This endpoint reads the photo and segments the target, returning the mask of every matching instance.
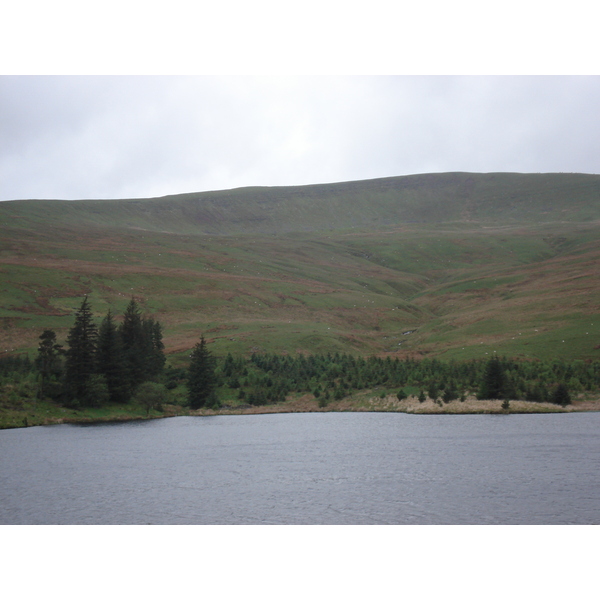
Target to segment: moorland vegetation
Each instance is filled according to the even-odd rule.
[[[469,394],[499,396],[498,402],[552,399],[598,394],[596,370],[600,354],[600,272],[600,176],[576,174],[446,173],[311,186],[242,189],[133,200],[87,201],[26,200],[0,203],[0,340],[3,419],[7,422],[34,422],[41,410],[51,419],[75,418],[77,413],[108,419],[107,407],[119,414],[157,414],[156,405],[166,413],[189,410],[190,353],[205,357],[211,367],[190,380],[212,380],[210,393],[201,392],[193,404],[199,410],[273,406],[275,399],[307,396],[315,409],[332,409],[363,393],[372,397],[406,395],[418,405],[432,407],[435,390],[437,409],[468,404]],[[482,389],[486,369],[499,369],[502,381]],[[96,347],[94,361],[89,353],[88,333]],[[305,361],[316,361],[322,368],[304,366]]]
[[[495,356],[486,360],[448,361],[426,358],[356,357],[350,354],[283,354],[253,353],[248,357],[227,355],[219,360],[208,349],[203,335],[192,350],[187,368],[165,367],[161,323],[141,315],[135,299],[131,299],[118,327],[109,310],[98,327],[93,321],[87,296],[75,314],[75,322],[69,331],[66,350],[57,342],[55,332],[46,328],[41,335],[34,362],[26,355],[0,357],[0,385],[3,393],[0,408],[0,428],[69,421],[139,418],[144,409],[146,417],[163,413],[168,403],[172,415],[206,408],[214,411],[278,405],[284,411],[289,398],[301,396],[313,398],[320,410],[365,391],[376,394],[383,399],[392,393],[399,402],[413,395],[422,404],[428,399],[440,407],[455,402],[463,402],[474,393],[479,400],[504,400],[500,408],[508,413],[511,400],[567,406],[572,402],[570,393],[595,392],[600,388],[600,363],[588,361],[522,361]],[[84,409],[110,409],[95,418]],[[65,413],[68,408],[70,413],[56,418],[57,409]],[[116,416],[111,409],[120,404]]]

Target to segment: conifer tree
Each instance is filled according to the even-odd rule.
[[[66,353],[65,376],[65,386],[69,402],[74,405],[93,405],[97,401],[92,397],[93,393],[91,382],[91,377],[96,374],[97,327],[93,321],[92,312],[86,295],[76,314],[74,326],[69,330],[67,341],[68,347]],[[97,387],[97,382],[93,385]]]
[[[552,395],[551,399],[553,403],[558,404],[564,407],[569,404],[571,404],[571,400],[569,392],[565,384],[564,383],[560,383],[555,390]]]
[[[436,401],[439,395],[439,390],[437,384],[433,379],[429,384],[428,391],[428,396],[434,401]]]
[[[448,403],[458,398],[458,394],[452,383],[451,384],[445,387],[442,397],[444,403]]]
[[[119,330],[123,351],[126,376],[130,389],[130,394],[142,382],[155,378],[162,372],[165,364],[164,347],[162,339],[162,328],[159,322],[151,318],[144,318],[134,298],[132,298],[125,311],[123,321],[120,326]]]
[[[163,370],[166,359],[164,355],[164,345],[162,341],[162,328],[159,322],[151,318],[142,318],[142,327],[144,335],[143,347],[141,351],[146,354],[146,378],[153,378],[159,375]]]
[[[97,370],[99,374],[104,375],[108,388],[110,401],[123,403],[128,401],[130,392],[128,384],[121,339],[118,330],[110,309],[101,324],[98,332],[97,355]]]
[[[492,357],[486,364],[485,370],[478,395],[478,399],[499,399],[503,398],[504,384],[504,374],[500,360],[496,357]]]
[[[208,400],[212,398],[217,381],[215,373],[216,360],[212,354],[206,347],[206,341],[202,335],[200,342],[196,344],[191,354],[188,372],[188,396],[190,407],[195,410],[206,405]]]
[[[125,368],[126,379],[131,393],[146,377],[146,361],[148,354],[141,314],[136,302],[133,297],[125,310],[123,321],[120,326],[119,330],[123,351],[123,360]]]
[[[60,385],[57,381],[51,387],[50,380],[59,378],[62,370],[61,356],[63,352],[61,345],[57,343],[56,335],[53,330],[47,329],[39,336],[40,342],[38,348],[38,355],[35,360],[35,364],[40,374],[40,382],[39,395],[42,399],[46,394],[54,397],[60,393]]]

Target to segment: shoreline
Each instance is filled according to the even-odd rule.
[[[177,405],[166,404],[161,412],[154,410],[148,415],[143,414],[138,406],[131,406],[129,411],[124,410],[126,406],[113,407],[112,415],[110,406],[105,408],[102,415],[94,415],[94,409],[80,410],[70,415],[44,415],[29,411],[23,416],[14,415],[10,422],[6,420],[0,422],[0,429],[14,429],[62,424],[87,425],[151,420],[181,416],[189,416],[195,417],[273,414],[348,412],[376,412],[399,413],[418,415],[467,415],[480,414],[484,415],[537,414],[563,414],[577,412],[600,412],[600,398],[586,398],[574,399],[573,403],[564,407],[549,403],[541,403],[518,400],[509,400],[509,410],[502,409],[502,400],[477,400],[473,395],[463,401],[457,400],[441,405],[429,399],[420,404],[415,396],[400,401],[394,396],[376,397],[371,394],[365,393],[352,398],[329,402],[326,406],[320,406],[312,394],[295,397],[278,404],[258,406],[243,405],[239,406],[224,406],[218,409],[202,408],[194,411]]]
[[[550,403],[542,403],[517,400],[509,400],[509,410],[502,409],[502,400],[477,400],[473,395],[464,401],[456,400],[440,406],[429,399],[420,404],[415,396],[400,401],[392,395],[382,398],[369,395],[363,398],[333,401],[320,408],[317,402],[310,394],[280,404],[239,408],[233,407],[224,407],[218,410],[200,409],[189,413],[193,416],[207,416],[243,414],[264,414],[314,412],[391,412],[420,415],[451,414],[533,414],[587,412],[600,412],[600,398],[577,400],[565,407]]]

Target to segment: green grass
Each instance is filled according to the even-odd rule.
[[[462,294],[468,292],[478,291],[484,289],[492,289],[498,287],[517,283],[523,280],[523,276],[497,277],[485,277],[485,276],[471,281],[471,279],[447,286],[442,287],[435,292],[437,294],[444,294],[451,293]]]
[[[41,400],[36,398],[37,390],[35,375],[31,374],[22,377],[16,376],[12,378],[5,377],[0,379],[0,429],[24,427],[62,423],[80,423],[104,421],[115,421],[147,418],[146,408],[135,403],[106,405],[98,408],[89,407],[73,409],[45,399]],[[186,410],[179,407],[185,402],[186,392],[182,385],[168,392],[168,403],[162,411],[150,410],[149,419],[178,413]]]
[[[119,316],[132,296],[164,325],[166,350],[177,355],[205,333],[216,351],[247,353],[257,347],[272,351],[345,351],[477,357],[496,350],[526,356],[597,358],[600,341],[582,325],[598,311],[600,243],[600,177],[565,174],[538,175],[454,173],[293,188],[255,188],[145,200],[60,202],[0,202],[0,269],[3,291],[0,301],[0,350],[33,350],[42,328],[51,327],[63,341],[84,293],[89,296],[98,323],[109,308]],[[522,335],[538,327],[537,335]]]

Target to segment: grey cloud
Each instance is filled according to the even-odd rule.
[[[45,77],[0,77],[0,199],[37,198],[99,198],[140,197],[254,185],[295,185],[439,171],[571,171],[597,173],[600,153],[600,77],[324,77]]]

